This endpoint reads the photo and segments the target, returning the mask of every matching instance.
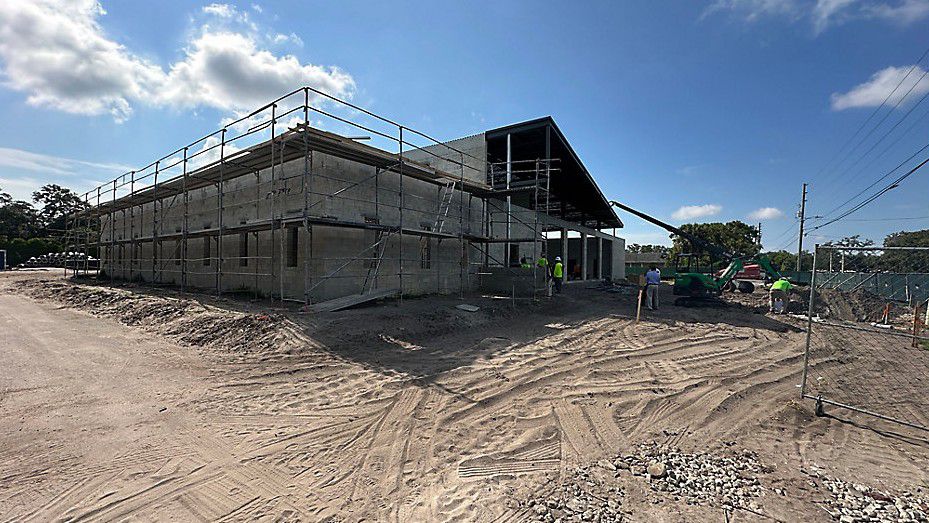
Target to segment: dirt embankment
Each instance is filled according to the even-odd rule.
[[[194,298],[147,294],[132,287],[118,287],[97,285],[92,282],[78,284],[59,279],[31,279],[7,284],[11,290],[41,300],[52,300],[97,315],[115,318],[119,322],[170,338],[182,344],[256,355],[289,354],[306,348],[307,339],[299,334],[299,328],[281,314],[259,311],[248,312],[210,305]]]

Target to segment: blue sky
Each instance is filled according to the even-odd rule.
[[[929,58],[916,62],[928,45],[929,0],[727,0],[715,2],[301,2],[264,0],[239,2],[37,0],[33,2],[4,2],[0,9],[0,111],[7,125],[0,126],[0,187],[21,199],[42,183],[55,182],[83,191],[218,128],[222,121],[306,83],[348,98],[374,111],[445,140],[542,115],[553,116],[607,195],[672,222],[729,220],[762,221],[767,249],[791,244],[801,183],[810,182],[809,215],[824,214],[867,186],[927,143],[929,101],[916,104],[929,90]],[[920,172],[861,212],[810,234],[808,243],[860,233],[879,242],[888,231],[929,227],[929,172]],[[631,243],[668,243],[667,234],[633,217],[621,214],[628,227],[621,233]],[[858,146],[869,125],[834,162],[829,161],[899,82],[901,86],[870,123],[883,123]],[[867,150],[912,109],[911,113],[868,154]]]

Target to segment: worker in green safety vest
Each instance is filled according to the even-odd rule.
[[[536,262],[537,269],[541,269],[543,273],[546,295],[551,298],[552,292],[552,277],[550,272],[548,259],[545,257],[545,253],[543,252]]]
[[[564,268],[562,262],[561,257],[555,257],[555,263],[553,269],[553,274],[555,289],[555,293],[561,293],[562,286],[564,274]]]
[[[778,313],[782,313],[786,312],[789,301],[789,292],[792,286],[786,277],[782,277],[772,284],[769,295],[769,312]],[[778,301],[782,302],[779,308],[775,306]]]
[[[532,267],[531,263],[529,261],[526,257],[522,257],[520,263],[520,267],[524,269],[531,269]]]

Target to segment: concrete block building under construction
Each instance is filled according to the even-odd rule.
[[[315,305],[388,296],[485,291],[521,298],[541,297],[546,287],[544,269],[519,267],[521,259],[562,256],[569,279],[624,278],[624,241],[609,232],[623,225],[552,118],[546,117],[443,142],[305,86],[137,171],[129,172],[86,193],[87,210],[69,219],[70,249],[99,254],[100,277],[176,285],[222,293],[241,292]]]

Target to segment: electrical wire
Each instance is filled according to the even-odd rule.
[[[915,63],[910,68],[905,75],[888,95],[884,99],[881,103],[857,129],[853,135],[849,137],[830,159],[826,163],[817,173],[815,177],[818,177],[826,171],[828,166],[842,153],[847,145],[853,141],[864,128],[885,105],[890,98],[894,95],[903,83],[929,53],[929,48],[928,46]],[[891,109],[884,117],[855,147],[858,147],[883,121],[892,111]],[[903,100],[901,99],[895,107]]]
[[[836,222],[857,211],[898,186],[902,182],[920,169],[929,162],[928,157],[909,171],[892,182],[876,193],[850,209],[846,211],[839,216],[828,221],[813,228],[814,231]]]
[[[860,196],[890,176],[908,162],[929,148],[929,143],[928,143],[912,154],[878,179],[870,185],[860,191],[853,196],[849,198],[842,203],[823,215],[824,219],[829,218],[834,213]]]

